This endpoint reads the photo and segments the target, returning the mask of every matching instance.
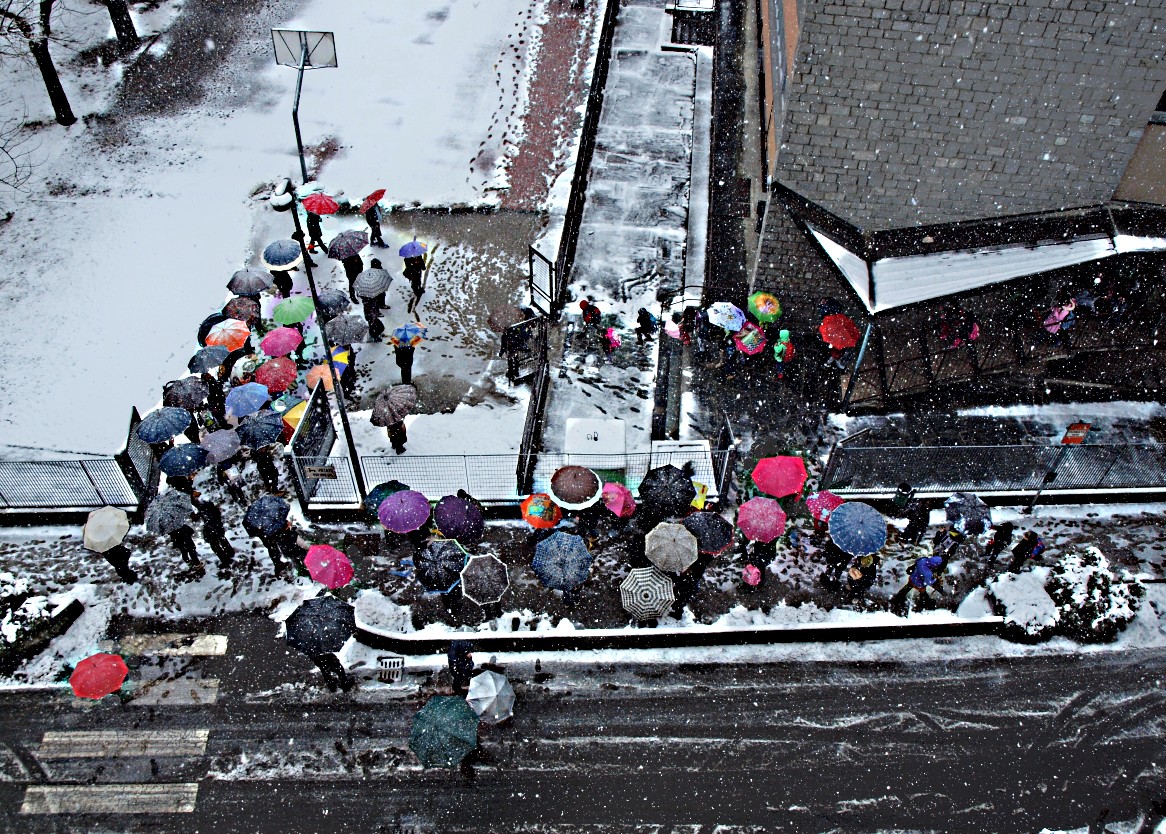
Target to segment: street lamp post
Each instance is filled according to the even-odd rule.
[[[292,112],[292,116],[303,182],[309,182],[309,177],[305,160],[298,114],[304,70],[318,68],[337,68],[337,59],[333,32],[279,29],[271,29],[273,45],[277,64],[296,68],[298,72],[295,97]]]

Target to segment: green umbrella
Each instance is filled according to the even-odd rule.
[[[748,300],[748,311],[762,324],[773,322],[782,315],[782,309],[779,300],[771,293],[760,291],[751,295]]]
[[[285,300],[275,307],[272,318],[280,325],[289,325],[301,323],[314,313],[314,304],[311,298],[307,296],[295,296]]]
[[[477,747],[479,718],[465,699],[453,696],[435,696],[419,711],[414,720],[409,743],[411,749],[424,767],[455,767],[471,752]]]

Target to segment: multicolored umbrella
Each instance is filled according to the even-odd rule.
[[[294,328],[281,326],[270,331],[260,342],[260,350],[269,357],[282,357],[288,355],[303,343],[303,335]]]
[[[414,557],[414,575],[419,583],[428,591],[445,594],[453,590],[461,581],[461,572],[466,563],[466,551],[457,541],[451,540],[431,541],[422,552]]]
[[[771,498],[755,497],[745,502],[738,507],[737,526],[748,539],[765,543],[772,542],[785,531],[787,518],[785,512],[777,501]]]
[[[885,545],[887,537],[887,523],[884,517],[870,505],[860,502],[850,501],[839,506],[831,513],[828,527],[830,536],[835,545],[844,552],[857,556],[873,554],[877,552]]]
[[[596,474],[586,467],[571,465],[560,468],[551,476],[549,487],[549,493],[553,500],[561,507],[572,510],[581,510],[592,506],[600,500],[602,492],[602,482]]]
[[[340,260],[357,255],[361,250],[368,245],[368,236],[364,231],[346,230],[337,235],[328,245],[327,252],[332,259]]]
[[[351,605],[334,597],[326,595],[307,600],[298,607],[287,619],[285,637],[288,645],[310,656],[338,652],[355,632],[355,614]]]
[[[520,503],[522,518],[532,527],[536,529],[552,529],[562,520],[562,510],[547,493],[533,493]]]
[[[147,443],[162,443],[172,438],[187,428],[190,424],[192,417],[191,412],[183,408],[173,407],[163,407],[146,415],[138,425],[136,430],[139,438]]]
[[[748,300],[748,309],[758,321],[764,324],[770,323],[781,317],[782,309],[779,300],[771,293],[761,291],[751,294]]]
[[[700,511],[687,516],[682,522],[683,526],[696,538],[699,553],[714,555],[722,553],[729,549],[734,543],[734,525],[717,513],[705,511]]]
[[[329,545],[315,544],[309,548],[304,558],[304,564],[312,580],[320,583],[331,589],[343,587],[351,581],[354,575],[354,569],[346,554]]]
[[[671,578],[654,566],[631,569],[620,585],[620,595],[623,609],[640,621],[659,618],[669,611],[675,601],[675,590]]]
[[[386,191],[384,188],[375,190],[364,198],[357,210],[361,213],[366,212],[384,198]]]
[[[823,340],[834,349],[844,349],[851,348],[858,344],[860,332],[855,322],[846,315],[835,313],[824,317],[819,327],[819,332]]]
[[[309,195],[300,201],[304,208],[311,213],[319,215],[328,215],[337,213],[339,210],[339,204],[331,197],[322,193],[314,193]]]
[[[636,505],[631,491],[623,484],[615,482],[608,482],[603,485],[602,492],[602,499],[606,508],[619,518],[629,518],[635,513]]]
[[[188,369],[193,373],[204,373],[209,372],[221,366],[231,351],[226,346],[211,346],[202,348],[188,361]]]
[[[271,411],[262,411],[244,418],[241,422],[236,431],[241,444],[253,449],[259,449],[277,442],[283,437],[284,429],[283,417]]]
[[[277,305],[273,311],[272,317],[275,322],[282,325],[289,325],[301,323],[311,316],[314,311],[314,303],[310,296],[294,296],[284,300]]]
[[[759,327],[751,322],[747,322],[733,335],[733,341],[739,351],[747,355],[755,355],[763,351],[767,343],[766,335]]]
[[[124,510],[114,507],[106,506],[89,513],[83,529],[83,546],[89,550],[99,553],[104,553],[122,543],[130,527],[127,514]]]
[[[229,318],[212,325],[206,335],[205,342],[206,346],[223,346],[229,351],[238,350],[246,344],[251,334],[250,329],[244,321]]]
[[[430,519],[430,507],[428,499],[421,493],[413,490],[404,490],[390,495],[384,499],[378,507],[377,514],[381,523],[390,531],[403,534],[418,530]]]
[[[241,443],[237,432],[233,429],[223,429],[207,434],[200,444],[207,453],[209,464],[218,464],[228,460],[240,451]]]
[[[843,499],[825,489],[814,493],[806,498],[805,504],[812,517],[819,521],[827,521],[833,510],[845,503]]]
[[[465,699],[453,696],[434,696],[415,716],[408,745],[424,768],[442,767],[451,768],[458,766],[467,755],[477,748],[479,719]]]
[[[236,417],[243,417],[258,411],[271,399],[271,395],[266,386],[256,382],[252,382],[232,388],[225,397],[225,409],[227,414]]]
[[[391,336],[390,341],[395,346],[400,346],[405,345],[414,347],[427,337],[427,328],[419,323],[409,322],[393,330]]]
[[[680,516],[687,515],[691,508],[691,503],[696,496],[696,490],[690,477],[682,470],[674,465],[670,464],[648,470],[639,487],[640,503],[654,512],[664,516]]]
[[[403,258],[416,257],[424,255],[427,250],[427,243],[419,242],[415,236],[413,240],[407,243],[399,249],[399,256]]]
[[[187,523],[193,511],[192,500],[188,494],[179,490],[170,490],[155,497],[147,506],[144,518],[146,528],[149,532],[163,535],[172,532]]]
[[[199,377],[190,376],[166,383],[163,387],[163,406],[184,409],[188,411],[193,411],[205,403],[209,394],[209,385]]]
[[[269,244],[262,253],[261,260],[264,266],[269,270],[286,271],[296,267],[303,261],[303,254],[301,246],[296,240],[282,239]]]
[[[707,310],[708,321],[713,325],[721,327],[730,332],[737,332],[746,322],[746,315],[742,310],[729,302],[721,301],[712,304]]]
[[[752,478],[754,483],[762,492],[775,497],[800,494],[807,477],[804,459],[797,456],[775,456],[761,459],[753,469]]]
[[[581,536],[560,532],[556,532],[536,545],[532,568],[540,580],[546,587],[557,590],[568,591],[576,587],[587,579],[593,558]]]
[[[284,434],[285,442],[289,441],[305,416],[307,409],[307,401],[300,401],[280,413],[280,415],[286,428]]]
[[[480,509],[472,502],[458,496],[444,496],[435,505],[432,512],[433,521],[439,532],[448,539],[455,539],[464,545],[474,545],[481,541],[484,534],[484,519]]]
[[[515,692],[507,678],[497,672],[486,670],[471,678],[466,697],[466,701],[483,723],[492,724],[500,723],[513,716],[513,707],[515,700]]]
[[[417,401],[417,391],[412,385],[395,385],[387,391],[380,394],[374,401],[373,410],[369,421],[375,426],[385,427],[401,421],[411,412]]]
[[[223,314],[227,317],[244,321],[249,327],[253,326],[260,320],[261,310],[259,303],[250,297],[237,297],[230,300],[222,309]]]
[[[645,538],[645,554],[648,560],[662,570],[671,573],[681,573],[694,563],[698,556],[698,545],[695,536],[680,524],[664,522],[652,529]]]
[[[79,662],[70,675],[69,682],[75,696],[83,698],[98,700],[121,689],[128,674],[128,668],[122,657],[115,654],[99,653],[90,656]]]
[[[260,537],[269,536],[281,530],[286,526],[290,508],[287,502],[276,496],[267,495],[261,497],[250,505],[244,516],[243,523],[244,529],[252,535]]]
[[[229,291],[239,296],[255,296],[270,288],[273,283],[273,278],[270,273],[252,268],[237,270],[226,286]]]
[[[163,473],[171,477],[186,477],[192,475],[207,464],[208,458],[206,451],[200,445],[190,444],[183,444],[170,449],[164,453],[159,461],[159,467]]]
[[[479,554],[469,558],[460,573],[462,594],[466,598],[479,605],[489,605],[501,600],[509,586],[508,567],[494,554]]]

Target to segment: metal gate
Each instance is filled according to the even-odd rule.
[[[528,247],[529,271],[529,285],[531,301],[531,306],[547,315],[556,314],[559,300],[559,289],[557,285],[555,264],[533,247]]]
[[[345,456],[330,456],[337,436],[325,390],[322,384],[317,383],[311,394],[302,419],[289,445],[294,484],[302,507],[306,512],[311,506],[328,505],[349,505],[359,503],[359,494],[357,490],[350,460]]]

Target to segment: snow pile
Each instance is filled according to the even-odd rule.
[[[1081,551],[1068,554],[1053,568],[1046,584],[1046,589],[1060,612],[1060,633],[1081,643],[1113,642],[1119,634],[1134,618],[1146,593],[1141,582],[1124,570],[1115,570],[1097,547],[1088,547]]]
[[[404,633],[413,631],[411,611],[410,607],[396,604],[376,590],[365,590],[360,593],[354,602],[355,616],[361,624],[386,632],[399,632]]]
[[[28,582],[9,573],[0,573],[0,632],[3,646],[9,647],[15,645],[39,624],[50,617],[47,596],[30,594]]]
[[[987,586],[988,598],[996,612],[1005,617],[1006,633],[1016,640],[1039,642],[1052,636],[1059,622],[1058,607],[1046,591],[1045,586],[1049,568],[1036,568],[1019,574],[1004,573],[991,580]]]

